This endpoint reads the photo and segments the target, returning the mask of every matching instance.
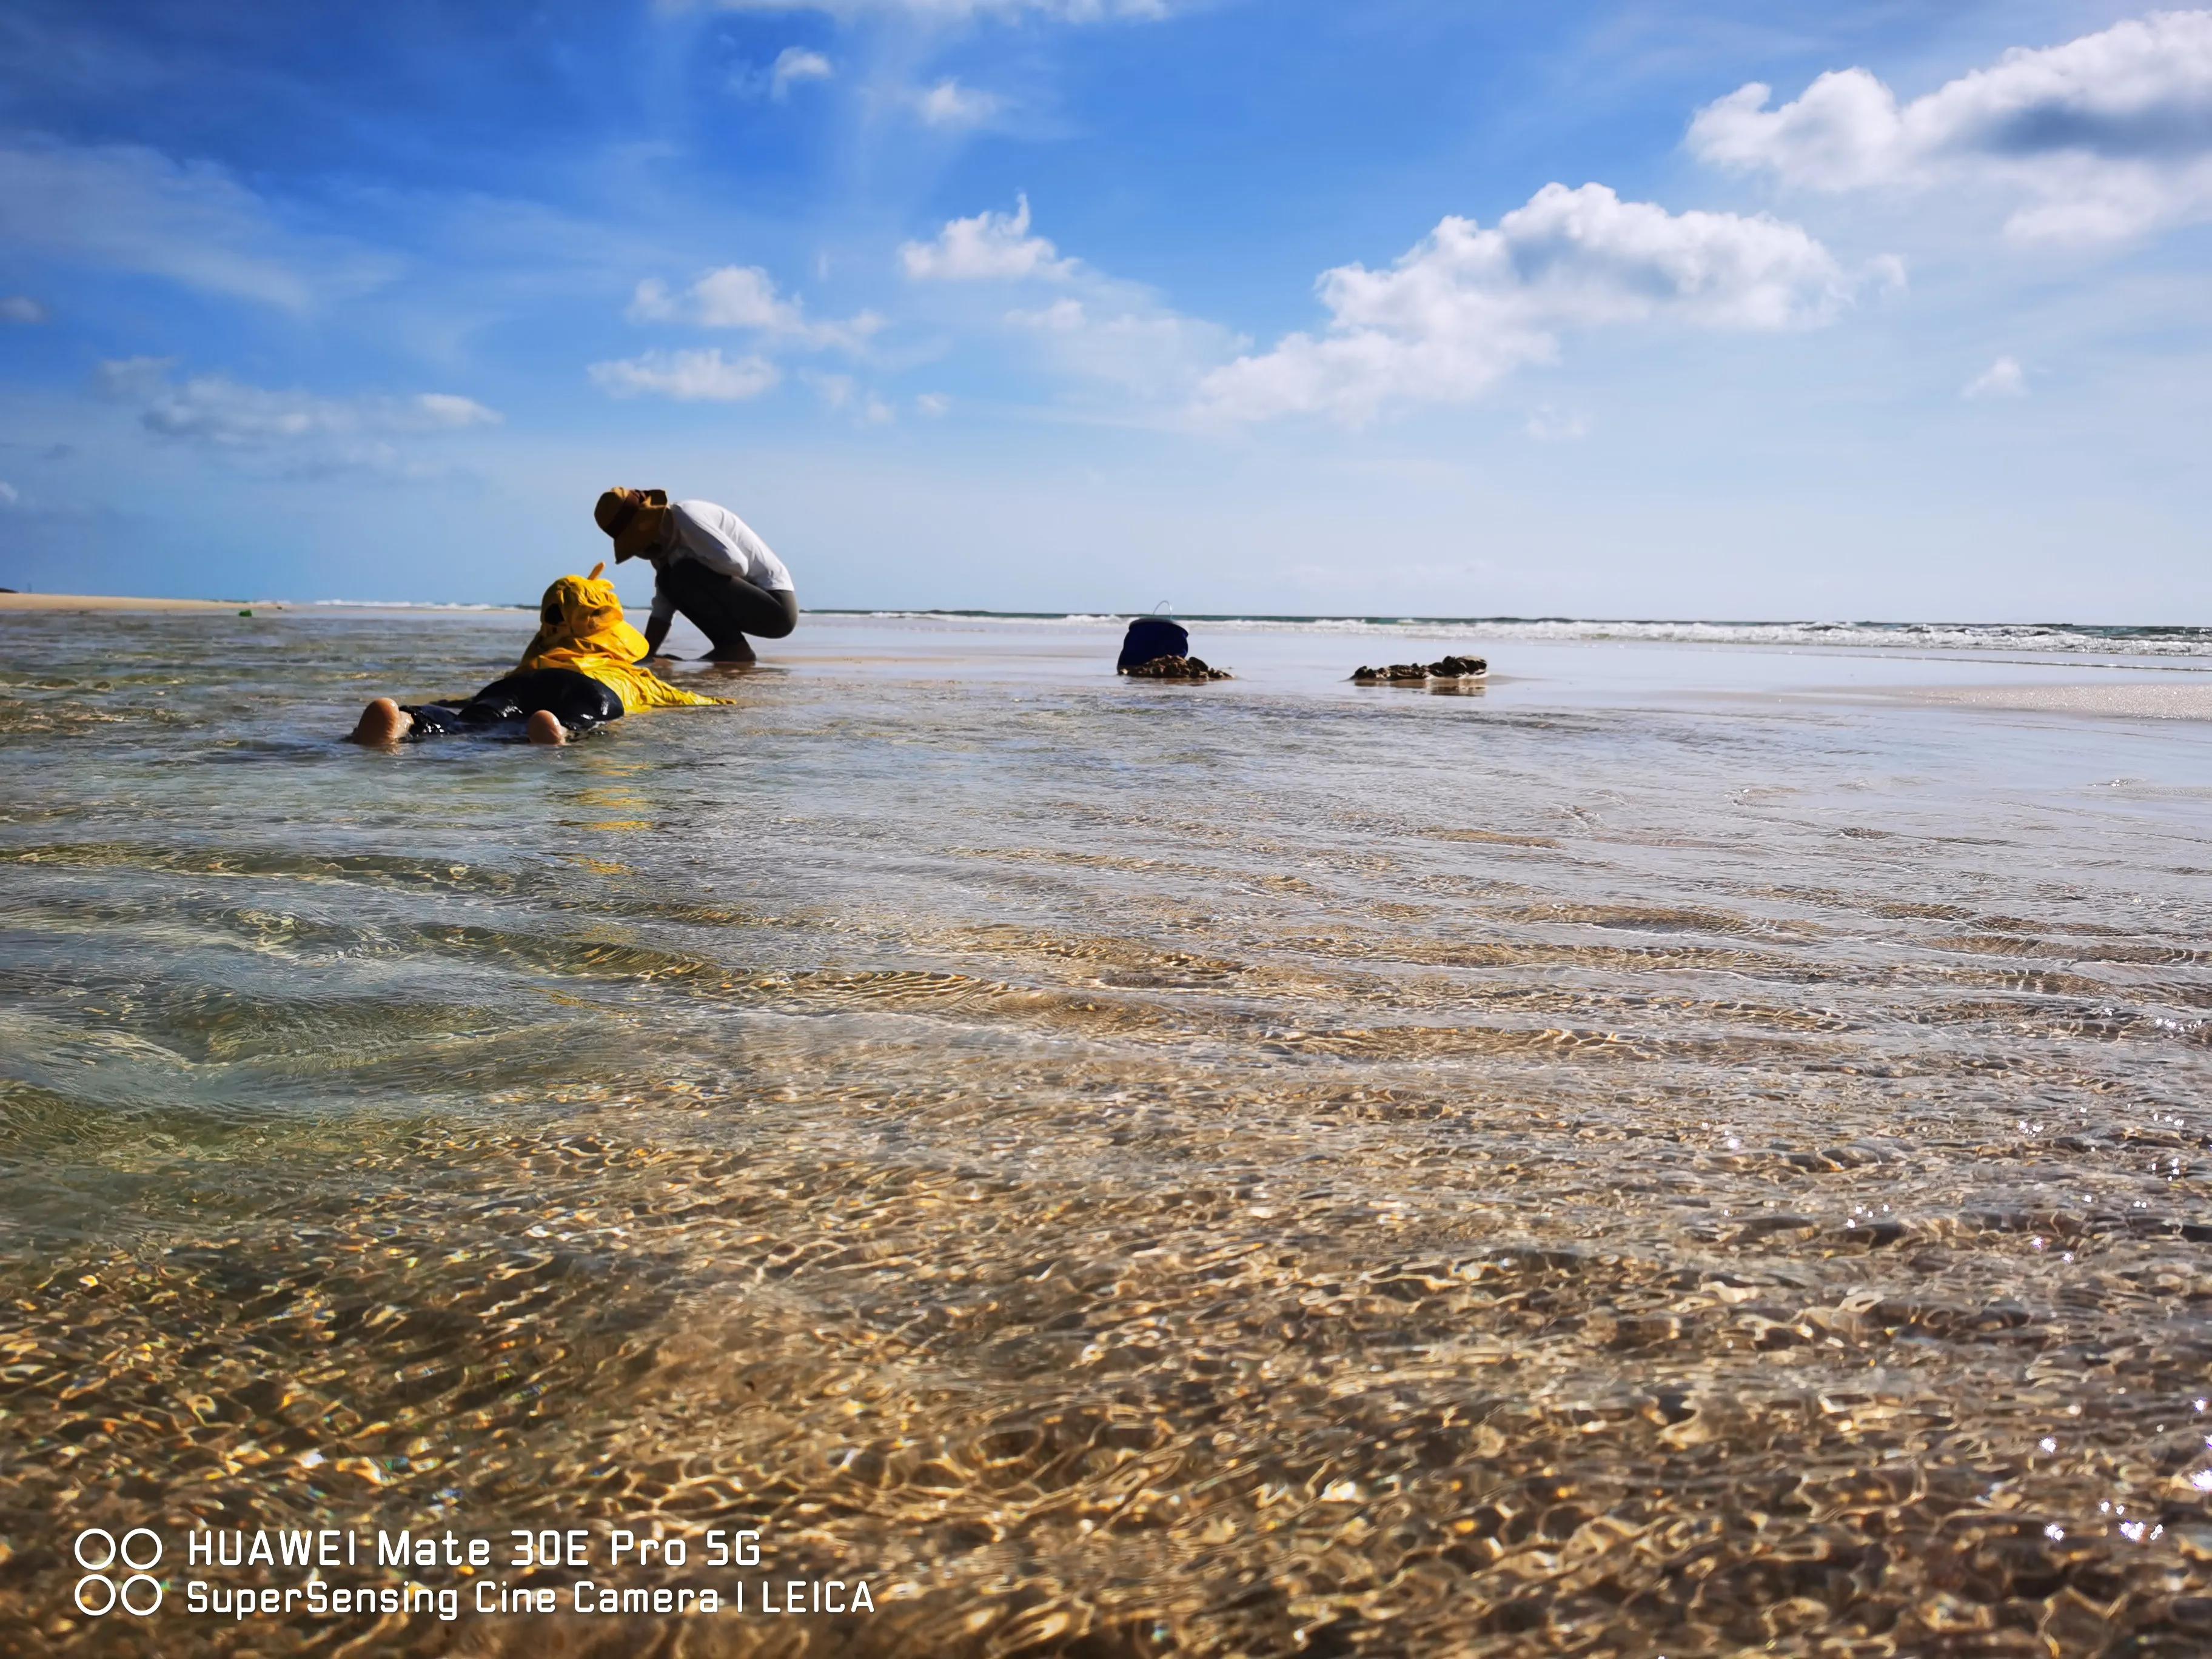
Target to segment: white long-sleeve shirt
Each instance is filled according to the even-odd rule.
[[[694,500],[672,503],[669,514],[670,531],[662,545],[645,554],[658,573],[674,562],[689,558],[720,574],[738,577],[769,591],[796,592],[788,569],[750,527],[730,510],[709,501]],[[674,605],[657,580],[650,616],[650,625],[664,629],[672,623]]]

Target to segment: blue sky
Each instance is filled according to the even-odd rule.
[[[515,600],[601,556],[590,502],[606,483],[655,484],[733,507],[783,554],[808,605],[1308,612],[2212,621],[2205,443],[2212,387],[2212,14],[2075,3],[1490,5],[1463,0],[792,0],[498,7],[14,2],[0,16],[0,586],[253,597]]]

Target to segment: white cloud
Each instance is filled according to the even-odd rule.
[[[1083,328],[1089,319],[1083,302],[1072,298],[1062,298],[1044,307],[1030,311],[1016,310],[1007,313],[1006,321],[1018,327],[1060,333],[1071,332]]]
[[[1023,195],[1012,216],[986,211],[973,217],[950,221],[931,243],[906,242],[899,252],[905,273],[910,279],[947,281],[1066,279],[1076,273],[1077,261],[1059,257],[1052,241],[1029,234],[1031,220],[1029,201]]]
[[[726,360],[718,348],[672,352],[651,350],[634,359],[602,362],[590,365],[587,372],[592,381],[611,395],[623,398],[648,394],[665,396],[678,401],[738,401],[761,394],[779,383],[781,371],[759,356]]]
[[[1662,321],[1719,330],[1770,331],[1825,324],[1851,303],[1858,283],[1803,228],[1768,216],[1694,211],[1674,215],[1653,204],[1624,202],[1607,186],[1551,185],[1486,231],[1471,220],[1450,216],[1387,271],[1352,264],[1325,272],[1316,285],[1332,319],[1323,337],[1295,332],[1265,354],[1243,357],[1208,374],[1199,390],[1200,411],[1218,418],[1252,420],[1289,413],[1325,413],[1354,423],[1373,416],[1386,403],[1467,401],[1514,369],[1555,358],[1561,331]]]
[[[806,370],[801,372],[801,378],[817,392],[826,409],[835,411],[843,410],[850,403],[856,384],[852,376]]]
[[[768,65],[744,62],[732,70],[726,82],[730,92],[748,99],[768,98],[779,102],[787,100],[794,84],[834,78],[836,68],[830,58],[817,51],[795,46],[785,48]]]
[[[1739,170],[1766,170],[1788,184],[1816,190],[1996,188],[2027,199],[2008,219],[2007,233],[2019,239],[2094,242],[2130,237],[2166,224],[2212,218],[2212,11],[2155,13],[2045,50],[2021,49],[1902,106],[1892,90],[1863,68],[1823,74],[1796,100],[1769,110],[1770,87],[1753,82],[1698,112],[1688,131],[1689,148],[1705,161]]]
[[[860,389],[851,376],[802,369],[799,377],[816,391],[826,409],[834,412],[850,412],[858,423],[865,425],[887,424],[896,419],[896,411],[875,391]]]
[[[293,236],[280,228],[268,204],[220,167],[206,162],[180,162],[140,146],[74,147],[49,142],[0,144],[0,242],[74,263],[154,275],[205,291],[300,311],[326,295],[362,291],[387,274],[353,249]]]
[[[1036,309],[1010,309],[999,317],[1004,327],[1028,343],[1036,356],[1057,369],[1147,397],[1187,397],[1202,373],[1249,343],[1215,325],[1180,314],[1163,306],[1152,289],[1099,272],[1076,258],[1062,256],[1050,240],[1031,234],[1030,206],[1024,195],[1012,215],[990,212],[949,222],[932,242],[904,244],[900,255],[909,279],[951,283],[1045,281],[1064,291]]]
[[[27,295],[18,295],[0,297],[0,321],[22,325],[41,325],[49,320],[50,314],[45,305]]]
[[[914,105],[919,118],[928,126],[951,129],[974,128],[987,122],[999,111],[1002,101],[994,94],[963,87],[954,79],[948,76],[931,88],[915,95]]]
[[[787,97],[790,86],[803,82],[831,79],[836,70],[830,59],[821,52],[793,46],[783,50],[775,59],[769,74],[770,96],[779,100]]]
[[[933,418],[943,417],[950,410],[951,399],[942,393],[922,393],[915,397],[915,403],[917,411],[926,416]]]
[[[102,362],[95,380],[104,396],[137,409],[141,426],[158,436],[241,455],[266,454],[311,471],[356,467],[377,471],[413,471],[399,445],[458,430],[499,424],[502,416],[473,399],[451,393],[329,397],[299,390],[262,388],[215,374],[173,380],[174,359],[142,357]]]
[[[1203,373],[1248,343],[1215,325],[1160,307],[1147,289],[1085,274],[1085,299],[1063,298],[1039,309],[1010,311],[1004,319],[1010,327],[1036,340],[1047,359],[1060,368],[1145,395],[1187,394]]]
[[[780,296],[768,272],[757,267],[732,265],[709,270],[678,295],[656,278],[639,283],[628,313],[633,320],[684,323],[704,328],[752,330],[777,341],[810,347],[833,347],[855,350],[884,325],[883,318],[866,311],[843,322],[812,322],[805,318],[801,300]]]
[[[453,394],[425,393],[398,398],[379,395],[333,398],[298,391],[257,387],[220,375],[197,376],[179,383],[169,378],[173,359],[138,358],[101,362],[97,371],[100,388],[112,398],[140,405],[142,422],[151,431],[228,447],[250,447],[321,436],[420,434],[500,422],[503,416],[474,400]]]
[[[1587,436],[1589,429],[1587,421],[1580,416],[1560,411],[1546,404],[1533,410],[1523,427],[1528,436],[1540,442],[1577,441]]]
[[[412,401],[433,427],[461,428],[501,423],[504,416],[474,400],[453,394],[421,393]]]
[[[2027,394],[2026,372],[2017,359],[2009,356],[2000,356],[1981,374],[1962,388],[1961,396],[1971,400],[1990,397],[2021,398]]]
[[[20,493],[13,484],[5,481],[0,481],[0,506],[15,506],[20,502]]]

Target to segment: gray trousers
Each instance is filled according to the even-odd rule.
[[[795,592],[762,588],[742,578],[718,574],[692,559],[674,560],[656,574],[656,591],[705,635],[718,651],[743,648],[745,635],[770,639],[784,638],[793,631],[799,614]]]

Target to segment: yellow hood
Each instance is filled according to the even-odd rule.
[[[623,607],[611,583],[600,578],[601,564],[589,576],[563,575],[546,589],[541,605],[541,627],[520,660],[521,671],[564,667],[581,672],[614,690],[629,714],[652,708],[711,705],[728,701],[690,693],[663,680],[637,661],[647,650],[643,636],[624,620]]]

